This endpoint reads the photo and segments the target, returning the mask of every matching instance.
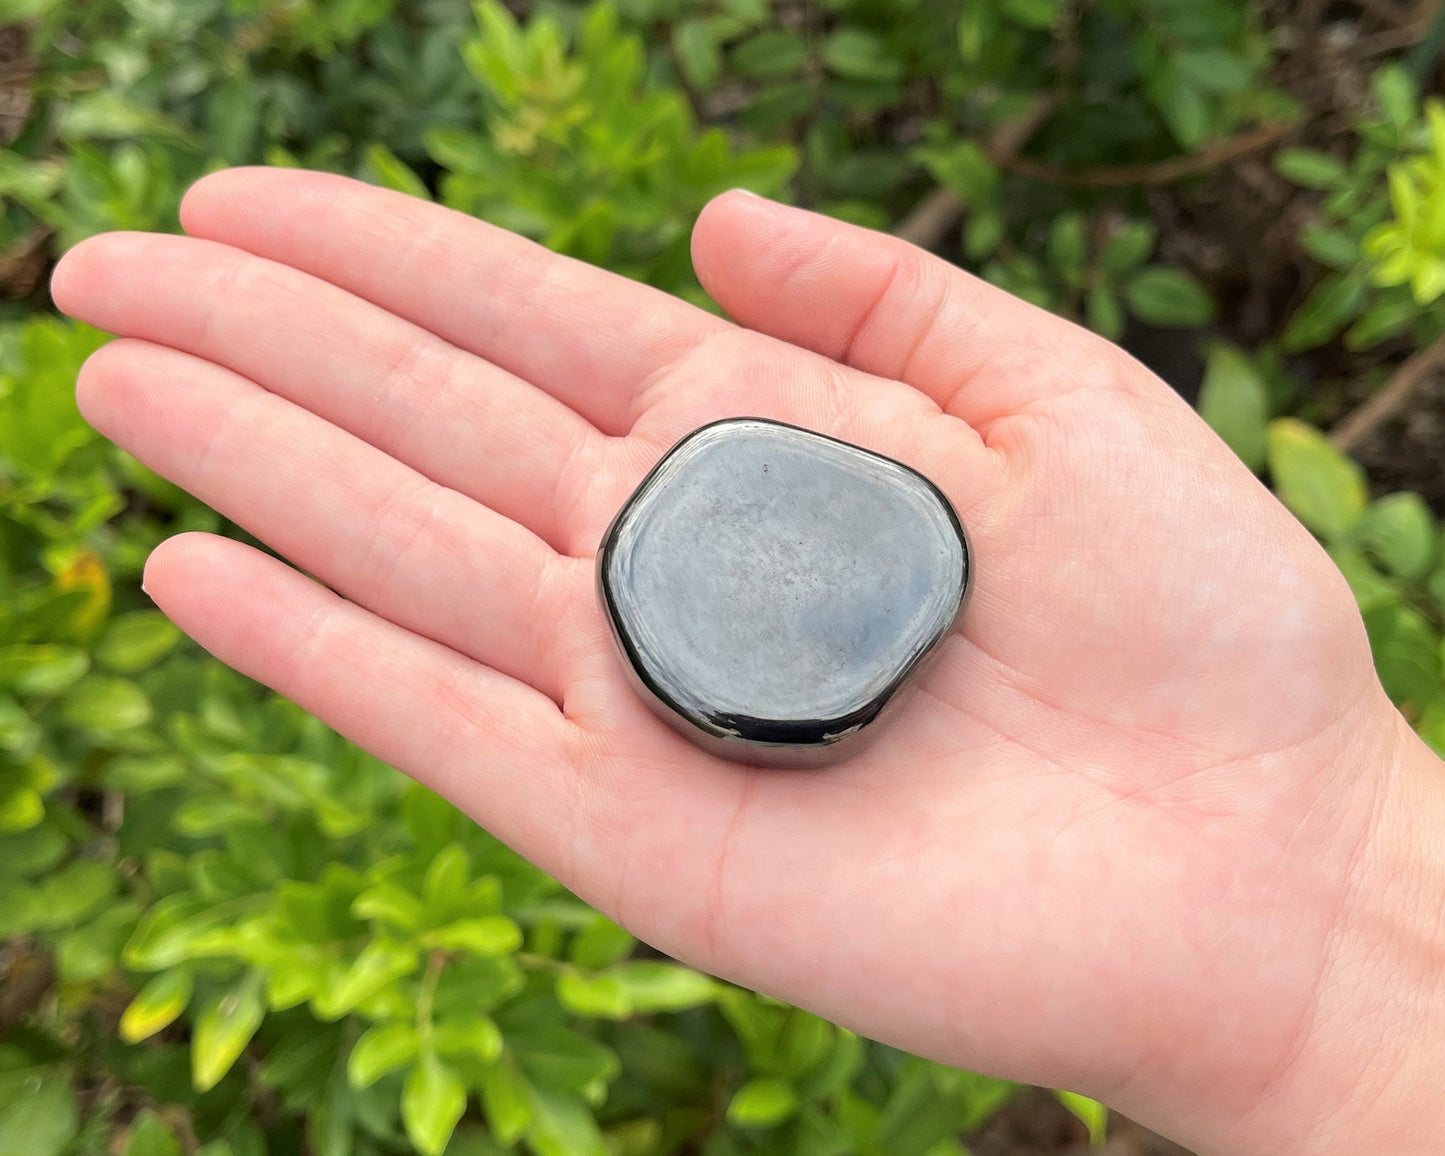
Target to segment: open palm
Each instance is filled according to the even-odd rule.
[[[147,567],[146,590],[196,640],[430,786],[645,940],[690,963],[816,1010],[866,1034],[955,1063],[1093,1092],[1189,1132],[1188,1090],[1207,1085],[1245,1118],[1297,1059],[1320,1010],[1314,997],[1378,782],[1345,770],[1344,752],[1393,740],[1353,601],[1327,557],[1182,402],[1118,349],[898,241],[739,193],[705,210],[693,242],[700,277],[738,325],[458,214],[331,175],[238,169],[203,180],[182,209],[189,237],[112,234],[83,243],[63,261],[54,292],[64,310],[123,336],[89,361],[78,386],[82,410],[100,430],[272,546],[325,586],[240,543],[192,534],[167,542]],[[731,414],[777,418],[858,444],[915,466],[945,490],[971,531],[978,569],[971,607],[887,732],[855,761],[815,773],[752,770],[702,754],[658,722],[630,691],[594,595],[592,557],[608,520],[657,458],[690,429]]]

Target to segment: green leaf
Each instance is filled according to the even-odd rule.
[[[618,981],[628,1001],[636,1012],[643,1013],[682,1011],[712,1001],[719,986],[711,977],[681,965],[658,961],[638,961],[618,965],[605,973]]]
[[[427,201],[432,199],[431,192],[418,175],[386,146],[378,142],[369,145],[366,151],[366,162],[375,178],[375,182],[383,187]]]
[[[109,734],[133,729],[144,725],[151,720],[152,712],[150,701],[138,685],[126,679],[89,675],[78,682],[67,692],[62,702],[62,714],[71,724],[102,734]]]
[[[1087,1126],[1091,1147],[1102,1147],[1106,1140],[1108,1109],[1101,1103],[1075,1093],[1063,1091],[1055,1091],[1056,1098],[1078,1119]]]
[[[1086,308],[1089,325],[1094,331],[1111,340],[1117,341],[1123,334],[1126,324],[1126,319],[1118,296],[1106,289],[1096,288],[1090,290],[1086,298]]]
[[[533,1116],[533,1091],[527,1081],[508,1058],[504,1057],[498,1062],[484,1069],[480,1080],[480,1093],[483,1106],[493,1134],[499,1143],[509,1146],[521,1137],[530,1126]]]
[[[189,1004],[193,990],[193,977],[189,968],[177,967],[156,976],[134,997],[122,1015],[119,1024],[119,1035],[124,1042],[133,1044],[150,1037],[176,1020]]]
[[[633,1006],[620,981],[613,975],[585,975],[567,969],[558,975],[556,990],[558,1001],[571,1012],[580,1016],[625,1019],[632,1014]]]
[[[77,648],[51,644],[0,646],[0,688],[8,689],[22,696],[47,695],[64,691],[82,677],[89,669],[89,658],[84,651]]]
[[[1032,29],[1047,30],[1052,28],[1057,17],[1058,0],[1002,0],[1001,9],[1014,22]]]
[[[1393,601],[1364,614],[1380,680],[1392,700],[1399,705],[1409,705],[1418,709],[1442,697],[1442,660],[1440,635],[1422,615],[1411,607]]]
[[[70,1151],[70,1145],[78,1131],[78,1114],[69,1072],[64,1068],[49,1067],[6,1073],[7,1079],[0,1087],[0,1153],[4,1156],[59,1156]]]
[[[1264,465],[1266,454],[1266,428],[1269,405],[1266,385],[1249,361],[1239,350],[1219,343],[1210,349],[1198,404],[1200,414],[1252,471],[1257,471]]]
[[[205,1092],[215,1086],[227,1073],[252,1039],[264,1016],[261,973],[252,970],[233,988],[209,1004],[197,1018],[192,1040],[192,1082],[197,1091]]]
[[[433,1035],[434,1044],[439,1054],[450,1056],[472,1056],[486,1064],[493,1064],[503,1052],[503,1041],[501,1033],[494,1021],[484,1016],[468,1016],[463,1018],[452,1018],[436,1026]]]
[[[124,1156],[181,1156],[181,1145],[175,1134],[156,1112],[148,1108],[141,1111],[131,1126]]]
[[[312,1002],[315,1011],[323,1019],[335,1019],[367,1000],[395,981],[412,973],[418,965],[418,953],[414,947],[383,940],[373,940],[364,947],[350,966],[335,983],[319,992]]]
[[[1392,63],[1378,69],[1372,80],[1372,88],[1377,102],[1387,121],[1397,129],[1404,129],[1416,118],[1418,95],[1414,80],[1407,69],[1400,64]]]
[[[752,79],[778,79],[793,75],[800,69],[807,57],[806,43],[795,33],[778,30],[760,32],[740,42],[731,52],[731,65],[741,76]]]
[[[424,881],[422,890],[428,925],[435,926],[444,924],[463,912],[466,904],[466,893],[470,870],[469,856],[461,844],[453,843],[440,850],[433,858]]]
[[[1213,301],[1200,284],[1182,270],[1164,266],[1152,266],[1144,269],[1132,278],[1125,289],[1125,298],[1133,314],[1150,324],[1167,327],[1195,327],[1207,324],[1214,317]]]
[[[1157,234],[1155,227],[1149,221],[1131,220],[1119,226],[1105,245],[1101,258],[1101,266],[1112,277],[1118,277],[1135,269],[1144,263],[1154,250]]]
[[[8,834],[26,831],[38,825],[44,819],[45,807],[42,797],[38,791],[22,783],[0,784],[0,834]]]
[[[41,903],[46,927],[55,928],[71,925],[103,903],[114,891],[119,877],[113,865],[92,860],[79,860],[53,875],[41,885]]]
[[[755,1079],[745,1084],[735,1093],[728,1106],[726,1114],[729,1122],[735,1126],[747,1128],[767,1128],[781,1123],[793,1115],[798,1105],[797,1095],[788,1083],[776,1079]]]
[[[95,655],[98,664],[117,673],[128,674],[139,672],[153,665],[173,649],[181,637],[180,630],[158,611],[142,610],[121,615],[114,618],[96,648]]]
[[[1288,352],[1300,352],[1322,345],[1339,333],[1359,311],[1367,288],[1364,276],[1357,271],[1331,274],[1322,281],[1293,315],[1281,336],[1281,346]]]
[[[889,50],[886,44],[880,37],[854,27],[844,27],[833,33],[824,45],[823,60],[835,74],[854,80],[886,82],[900,80],[904,73],[904,66]]]
[[[680,21],[673,26],[671,38],[672,48],[683,76],[690,85],[702,91],[710,90],[716,83],[721,72],[722,61],[717,38],[707,21],[693,19]]]
[[[1398,296],[1386,295],[1374,301],[1364,310],[1359,319],[1346,333],[1345,344],[1351,351],[1361,351],[1370,349],[1384,341],[1402,334],[1420,314],[1420,308],[1411,295]]]
[[[1371,553],[1383,563],[1387,571],[1398,578],[1409,581],[1423,578],[1429,571],[1436,557],[1438,537],[1434,518],[1428,506],[1418,494],[1403,492],[1389,495],[1372,503],[1366,511],[1362,525],[1362,540]]]
[[[1056,270],[1075,280],[1082,277],[1087,257],[1087,242],[1085,221],[1081,213],[1062,213],[1054,219],[1049,240],[1049,257]]]
[[[571,940],[568,952],[568,960],[580,968],[591,970],[602,968],[629,955],[636,944],[635,938],[626,930],[599,914]]]
[[[424,909],[419,899],[396,884],[388,882],[382,882],[372,886],[357,898],[351,908],[352,914],[359,918],[383,922],[404,931],[416,931],[422,927],[424,919]]]
[[[516,951],[522,944],[522,933],[513,921],[500,915],[457,920],[430,933],[427,937],[428,942],[450,950],[464,950],[480,956],[501,956]]]
[[[434,1055],[425,1053],[409,1072],[404,1085],[401,1104],[402,1116],[407,1135],[417,1150],[425,1156],[440,1156],[465,1110],[466,1104],[466,1090],[462,1080],[454,1070]]]
[[[420,1051],[416,1028],[410,1023],[392,1022],[372,1026],[358,1039],[348,1058],[347,1077],[351,1086],[359,1090],[367,1087],[383,1076],[410,1064]]]
[[[1363,473],[1358,465],[1335,449],[1320,432],[1295,419],[1283,418],[1270,423],[1267,433],[1267,457],[1276,492],[1283,502],[1308,528],[1328,541],[1337,541],[1353,530],[1363,517],[1367,500],[1367,488]]]
[[[597,1041],[562,1027],[533,1029],[515,1040],[516,1052],[523,1068],[537,1085],[559,1091],[579,1092],[595,1082],[608,1080],[616,1076],[619,1066],[616,1054]]]
[[[540,1156],[606,1156],[607,1150],[592,1113],[585,1103],[576,1096],[533,1088],[533,1121],[527,1133],[528,1145]]]
[[[1319,189],[1329,189],[1343,182],[1347,176],[1347,170],[1343,162],[1330,154],[1316,150],[1300,148],[1286,148],[1275,154],[1273,167],[1285,178],[1304,187]]]

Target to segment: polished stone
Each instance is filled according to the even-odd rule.
[[[964,530],[946,497],[920,474],[889,459],[811,432],[761,419],[743,418],[708,425],[688,436],[663,459],[619,512],[598,550],[599,592],[633,683],[659,716],[708,750],[743,762],[783,765],[826,763],[851,754],[920,663],[950,629],[961,610],[970,580],[970,554]]]

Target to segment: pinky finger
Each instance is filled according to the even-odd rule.
[[[177,625],[217,658],[298,703],[346,737],[440,793],[527,856],[544,862],[556,856],[549,834],[567,784],[572,725],[542,693],[352,604],[265,553],[231,540],[204,534],[184,534],[162,543],[147,563],[144,586],[148,594]]]

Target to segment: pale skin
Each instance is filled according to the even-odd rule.
[[[154,552],[145,590],[197,642],[432,788],[647,942],[700,968],[806,1007],[867,1035],[952,1064],[1095,1095],[1207,1154],[1437,1153],[1444,1141],[1445,771],[1382,694],[1352,595],[1321,548],[1170,389],[1114,346],[894,239],[737,192],[711,202],[692,237],[697,272],[732,322],[459,214],[327,174],[241,169],[206,177],[185,198],[182,237],[114,233],[83,242],[58,267],[53,294],[64,311],[120,335],[82,370],[79,405],[98,430],[265,541],[297,568],[219,536],[182,534]],[[703,755],[653,717],[628,687],[595,598],[592,557],[608,520],[654,462],[691,428],[732,414],[778,418],[855,443],[915,466],[947,492],[971,531],[978,572],[970,608],[885,733],[858,759],[820,772],[754,770]]]

